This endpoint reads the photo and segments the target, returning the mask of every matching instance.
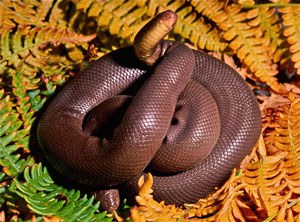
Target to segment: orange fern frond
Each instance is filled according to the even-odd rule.
[[[247,19],[247,13],[242,11],[242,5],[232,5],[227,7],[226,11],[221,11],[218,15],[214,17],[214,20],[224,32],[223,38],[230,42],[229,46],[237,56],[262,82],[266,82],[272,89],[278,92],[286,92],[285,88],[280,84],[275,76],[277,73],[267,52],[268,50],[267,44],[267,40],[260,36],[256,36],[259,31],[248,24],[244,21]]]
[[[139,189],[138,195],[136,199],[138,206],[131,209],[131,217],[133,221],[177,221],[181,219],[191,221],[220,221],[229,220],[233,218],[243,218],[238,206],[235,201],[242,195],[244,186],[239,183],[242,174],[237,175],[236,170],[233,170],[231,176],[223,186],[215,192],[204,199],[200,199],[196,204],[185,204],[184,208],[176,207],[173,205],[165,205],[164,201],[158,202],[154,200],[152,194],[153,190],[151,188],[154,181],[150,173],[145,181],[143,176],[140,179],[138,183]]]
[[[300,134],[299,130],[300,124],[300,98],[296,97],[294,93],[289,93],[288,98],[290,102],[289,104],[285,104],[278,108],[276,119],[276,126],[269,130],[269,131],[265,138],[267,150],[267,157],[277,156],[281,155],[282,157],[279,161],[278,166],[274,166],[274,170],[279,171],[282,177],[273,185],[275,185],[270,191],[273,193],[267,193],[275,203],[271,206],[277,206],[277,213],[273,216],[276,221],[288,220],[286,219],[290,217],[290,221],[294,221],[298,217],[299,219],[299,214],[296,206],[300,199]],[[271,178],[276,178],[276,176],[271,175]]]
[[[234,187],[236,188],[232,188],[232,190],[224,202],[223,205],[221,209],[218,213],[215,219],[215,221],[224,221],[228,222],[240,220],[245,220],[245,219],[239,207],[236,202],[237,202],[238,198],[243,192],[243,190],[239,190],[239,187]],[[238,190],[240,191],[235,191]]]
[[[192,0],[190,3],[195,9],[198,13],[200,13],[208,18],[213,20],[213,19],[224,7],[224,2],[223,2],[216,0]]]
[[[300,130],[299,132],[300,124],[300,98],[295,98],[294,94],[290,93],[289,98],[291,102],[290,106],[285,106],[283,111],[280,116],[280,121],[277,122],[281,125],[274,130],[278,133],[276,134],[274,144],[277,149],[283,152],[288,152],[288,154],[285,158],[284,164],[284,168],[286,172],[285,179],[288,184],[289,189],[290,189],[296,194],[300,195],[300,158],[299,160],[300,152]]]
[[[229,199],[232,198],[232,194],[236,197],[240,195],[240,191],[244,188],[240,185],[239,181],[242,175],[237,173],[236,169],[234,169],[231,174],[230,178],[226,181],[226,183],[215,192],[211,194],[207,197],[203,199],[200,199],[196,204],[192,205],[186,205],[187,209],[192,208],[190,209],[195,209],[195,215],[200,218],[206,218],[210,220],[211,221],[215,221],[219,214],[219,212],[223,212],[224,214],[224,207],[229,207],[231,206],[225,204],[228,203]]]
[[[221,38],[216,28],[214,28],[202,18],[197,15],[192,6],[180,0],[170,1],[164,1],[156,0],[143,2],[133,1],[128,1],[123,4],[123,1],[105,1],[101,2],[93,0],[92,1],[82,0],[73,0],[77,9],[83,11],[88,16],[96,20],[99,27],[102,31],[107,30],[112,35],[126,40],[130,43],[132,43],[135,35],[146,22],[157,13],[169,9],[175,11],[179,17],[173,31],[175,34],[179,34],[184,38],[189,40],[196,46],[201,49],[206,49],[212,51],[223,51],[227,45]]]
[[[271,2],[278,3],[288,3],[291,1],[289,0],[270,0]]]
[[[273,201],[276,199],[277,201],[277,195],[285,189],[288,183],[282,182],[285,173],[283,165],[283,160],[287,153],[283,152],[272,155],[265,156],[264,152],[260,152],[259,150],[264,150],[265,145],[262,137],[261,136],[258,147],[259,146],[257,151],[259,152],[260,160],[252,162],[248,162],[243,168],[244,172],[244,177],[242,177],[242,182],[246,185],[245,189],[248,194],[256,204],[258,206],[263,207],[266,211],[268,215],[270,215],[278,211],[278,202]]]
[[[300,6],[296,6],[298,7],[283,7],[278,10],[282,13],[283,23],[286,27],[283,33],[286,38],[287,36],[287,41],[289,45],[289,50],[291,54],[291,60],[294,64],[294,68],[298,71],[297,72],[300,76],[300,41],[299,43],[300,35],[300,23],[299,18],[300,10]]]
[[[41,27],[45,26],[46,22],[45,20],[51,8],[52,8],[53,0],[42,1],[38,1],[26,0],[20,1],[7,0],[0,2],[0,12],[1,10],[0,22],[1,26],[0,29],[10,29],[16,27],[16,24],[25,26],[32,25],[37,27]]]
[[[174,33],[179,34],[186,39],[189,39],[194,45],[200,49],[206,49],[210,51],[222,51],[226,48],[227,44],[222,40],[220,35],[216,28],[214,28],[201,17],[198,18],[197,14],[193,11],[192,7],[187,6],[187,7],[180,9],[181,5],[180,4],[174,5],[176,4],[172,4],[160,8],[164,10],[169,9],[177,12],[178,16],[178,20],[175,25],[174,29]],[[175,1],[180,3],[182,1]]]
[[[247,18],[252,20],[248,23],[251,27],[255,27],[257,32],[255,35],[258,35],[262,37],[267,40],[264,45],[268,48],[267,52],[272,59],[275,63],[279,62],[285,50],[281,48],[283,41],[280,37],[282,26],[279,22],[278,14],[276,14],[276,12],[275,8],[271,8],[264,6],[257,6],[256,8],[251,10],[247,12]]]
[[[153,178],[151,174],[148,174],[146,180],[144,180],[144,176],[141,177],[138,183],[139,189],[138,196],[136,196],[136,200],[139,205],[139,208],[133,208],[131,214],[132,220],[135,221],[179,221],[177,220],[186,216],[183,209],[175,207],[174,205],[165,205],[163,201],[160,203],[154,200],[152,194],[153,190],[151,189],[153,182]],[[188,216],[193,216],[191,211]]]
[[[50,12],[47,13],[50,13],[47,26],[60,28],[64,28],[68,27],[68,24],[66,20],[66,16],[65,12],[68,11],[69,7],[68,6],[68,2],[63,0],[58,0],[54,2],[53,7],[52,7]]]

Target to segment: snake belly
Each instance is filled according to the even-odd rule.
[[[259,108],[255,97],[242,78],[231,68],[222,62],[202,52],[192,50],[180,43],[174,42],[167,42],[170,46],[162,59],[154,68],[143,65],[136,57],[132,46],[111,52],[95,62],[86,70],[69,82],[50,104],[45,111],[38,125],[38,139],[45,155],[54,168],[62,174],[80,183],[108,188],[122,184],[123,189],[136,195],[137,181],[160,148],[168,132],[176,107],[177,100],[187,85],[192,81],[203,86],[210,94],[216,104],[219,113],[220,131],[213,147],[202,160],[185,170],[167,175],[154,174],[154,196],[159,200],[164,200],[168,203],[179,205],[190,202],[194,202],[208,194],[223,182],[231,171],[249,152],[256,142],[260,133],[261,121]],[[128,94],[133,97],[109,138],[98,138],[84,131],[83,124],[87,114],[100,104],[110,100],[114,101],[118,104],[119,96]],[[208,116],[208,119],[202,121],[216,121],[216,116]],[[141,86],[138,90],[134,89],[137,85]]]

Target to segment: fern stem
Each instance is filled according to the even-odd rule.
[[[262,6],[269,7],[295,7],[300,6],[300,4],[298,3],[288,3],[290,4],[282,3],[263,3],[263,4],[247,5],[248,4],[244,5],[243,4],[243,9],[248,9],[257,8]]]

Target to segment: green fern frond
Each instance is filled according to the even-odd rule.
[[[4,181],[3,183],[4,176],[5,178],[5,173],[1,172],[0,175],[0,209],[2,205],[5,202],[6,198],[4,196],[5,192],[6,193],[8,186]]]
[[[69,191],[60,186],[56,185],[50,176],[46,168],[40,164],[30,167],[32,168],[27,167],[24,171],[25,183],[15,180],[17,188],[16,193],[26,201],[28,208],[40,215],[49,216],[54,216],[64,221],[100,221],[107,222],[112,221],[112,218],[106,217],[106,213],[98,210],[100,203],[94,201],[94,197],[89,198],[85,194],[82,198],[79,191],[71,190]]]
[[[278,92],[286,92],[285,88],[280,84],[275,76],[277,73],[277,71],[272,64],[271,59],[267,53],[268,49],[266,45],[267,40],[260,36],[256,36],[257,33],[260,33],[258,29],[252,27],[245,22],[247,18],[246,12],[242,12],[242,5],[231,5],[227,7],[226,11],[221,12],[216,16],[214,17],[214,21],[218,24],[221,29],[225,31],[223,38],[230,42],[229,46],[237,56],[262,82],[266,82],[272,89]]]
[[[22,120],[22,129],[19,130],[16,135],[17,139],[16,144],[29,152],[29,144],[30,130],[33,123],[35,119],[34,115],[36,111],[37,111],[41,108],[45,101],[45,98],[43,98],[39,95],[34,94],[34,92],[40,91],[36,89],[40,80],[34,76],[34,78],[29,77],[24,75],[21,70],[22,69],[22,65],[13,76],[12,79],[12,86],[13,86],[12,90],[13,94],[17,101],[15,109],[20,116],[19,118]]]
[[[1,90],[0,111],[0,164],[3,168],[3,171],[9,176],[16,176],[23,171],[25,167],[28,162],[24,159],[20,158],[20,154],[14,152],[18,151],[19,147],[16,143],[18,134],[22,131],[19,130],[22,125],[22,121],[19,120],[19,115],[12,107],[14,106],[10,100],[9,95],[2,98],[4,95],[4,89]]]
[[[278,10],[282,13],[283,23],[286,27],[283,33],[286,38],[289,45],[289,51],[291,54],[290,60],[294,63],[294,67],[297,71],[298,72],[296,73],[300,75],[300,41],[299,43],[300,35],[300,23],[299,18],[300,10],[300,6],[296,6],[298,7],[283,7]]]

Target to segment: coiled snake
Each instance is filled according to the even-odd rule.
[[[261,121],[259,108],[255,97],[242,78],[230,67],[203,52],[190,49],[182,43],[161,40],[173,27],[177,18],[175,12],[165,11],[157,16],[140,31],[136,37],[134,47],[123,48],[109,53],[93,63],[90,67],[67,84],[46,109],[38,125],[38,140],[48,160],[59,172],[80,183],[96,186],[106,189],[121,187],[128,192],[135,192],[138,178],[146,171],[150,170],[154,176],[154,196],[158,199],[177,205],[194,202],[209,193],[223,182],[231,171],[249,152],[256,142],[260,133]],[[110,211],[115,209],[114,203],[107,203],[106,208]]]

